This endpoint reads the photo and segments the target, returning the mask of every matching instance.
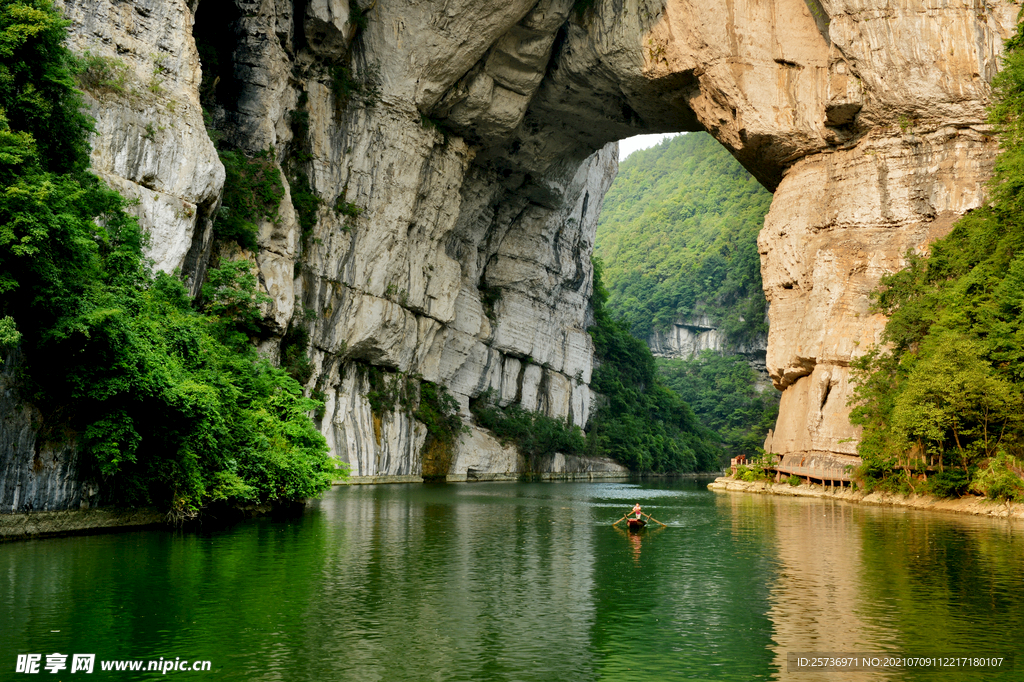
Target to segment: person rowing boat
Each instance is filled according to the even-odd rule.
[[[638,531],[646,525],[645,521],[641,519],[642,513],[640,504],[636,503],[633,508],[631,513],[636,517],[628,519],[628,526],[630,531]]]
[[[614,523],[611,525],[616,526],[623,521],[627,521],[631,530],[638,530],[644,527],[647,523],[640,517],[645,517],[649,520],[657,523],[662,526],[666,525],[642,511],[639,503],[635,503],[633,508]]]

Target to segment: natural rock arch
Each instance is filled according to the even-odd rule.
[[[486,55],[441,96],[426,94],[421,104],[478,142],[497,130],[514,141],[497,154],[506,165],[513,159],[543,176],[552,160],[571,156],[573,143],[586,150],[629,134],[706,129],[776,196],[759,241],[765,292],[770,304],[769,372],[776,386],[784,391],[779,422],[765,446],[778,454],[855,455],[858,431],[848,423],[849,363],[878,341],[885,319],[869,311],[869,294],[882,274],[902,267],[904,254],[944,234],[959,215],[981,204],[996,148],[985,122],[985,108],[1004,39],[1012,32],[1019,6],[1002,4],[931,6],[780,0],[773,3],[669,0],[665,3],[599,2],[558,27],[549,62],[518,59],[517,45],[536,44],[541,27],[532,14],[498,40]]]
[[[327,396],[322,431],[357,476],[420,476],[423,430],[410,416],[396,413],[374,421],[357,364],[370,364],[448,384],[464,403],[490,386],[503,400],[586,423],[590,401],[591,343],[586,331],[592,275],[589,260],[600,202],[616,168],[613,140],[644,132],[708,130],[776,195],[759,242],[771,320],[767,368],[784,399],[770,449],[781,454],[854,454],[856,431],[847,423],[848,363],[877,340],[885,320],[868,312],[868,294],[882,273],[900,267],[904,253],[944,233],[956,217],[981,203],[996,148],[984,123],[984,109],[1004,38],[1012,31],[1018,6],[1001,2],[893,3],[881,0],[510,0],[506,2],[380,0],[353,5],[342,0],[98,0],[64,0],[77,50],[119,56],[142,85],[155,73],[154,56],[163,54],[161,94],[141,101],[96,98],[95,169],[139,201],[139,215],[163,249],[156,255],[159,268],[185,267],[198,279],[210,254],[210,221],[223,179],[199,109],[200,64],[191,29],[201,3],[232,3],[238,18],[218,30],[233,43],[234,102],[218,102],[213,119],[232,143],[251,152],[274,147],[282,164],[300,163],[321,203],[313,233],[304,239],[289,201],[283,203],[279,221],[264,225],[253,259],[274,302],[267,321],[279,336],[308,309],[315,373],[309,385]],[[450,466],[455,479],[474,469],[515,473],[515,458],[475,431]],[[159,135],[147,134],[146,118],[160,122]],[[302,111],[309,128],[294,126],[295,111]],[[167,213],[174,200],[191,209]],[[346,216],[331,209],[335,205],[353,206]]]

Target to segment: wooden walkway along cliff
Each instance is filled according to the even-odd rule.
[[[862,463],[859,457],[822,452],[803,452],[780,455],[773,455],[771,463],[767,468],[775,473],[777,483],[785,476],[797,476],[809,483],[817,483],[833,485],[849,485],[852,481],[851,472]],[[739,466],[750,466],[754,463],[742,455],[731,460],[731,468],[734,475]]]

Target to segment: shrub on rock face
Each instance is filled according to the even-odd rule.
[[[1004,452],[1000,452],[997,456],[991,459],[977,474],[972,484],[973,490],[995,500],[1024,501],[1024,469],[1020,461]]]
[[[928,479],[928,491],[939,497],[959,497],[965,494],[968,490],[970,486],[970,479],[968,473],[959,469],[950,469],[933,475]]]
[[[241,246],[251,251],[258,250],[258,224],[261,220],[276,221],[278,208],[284,195],[284,190],[280,171],[274,163],[272,152],[268,150],[251,159],[240,151],[220,151],[220,157],[225,169],[225,183],[222,204],[215,223],[215,232],[219,238],[234,240]]]
[[[77,78],[83,89],[96,93],[111,93],[117,95],[125,95],[128,87],[128,66],[118,59],[91,54],[87,50],[79,60]]]
[[[421,381],[419,385],[419,403],[412,415],[427,427],[429,437],[451,446],[460,434],[467,430],[458,413],[459,406],[457,401],[444,387],[428,381]]]
[[[502,442],[515,444],[518,451],[535,463],[538,458],[558,452],[569,455],[581,455],[585,453],[587,444],[582,430],[564,420],[555,419],[536,412],[526,410],[517,405],[501,408],[496,403],[496,397],[493,390],[489,390],[470,403],[470,408],[478,424],[494,433]]]

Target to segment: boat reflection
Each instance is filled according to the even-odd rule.
[[[664,527],[652,527],[649,525],[640,531],[628,530],[615,526],[616,531],[624,538],[628,541],[633,557],[634,563],[639,566],[642,543],[651,541],[664,530]]]

